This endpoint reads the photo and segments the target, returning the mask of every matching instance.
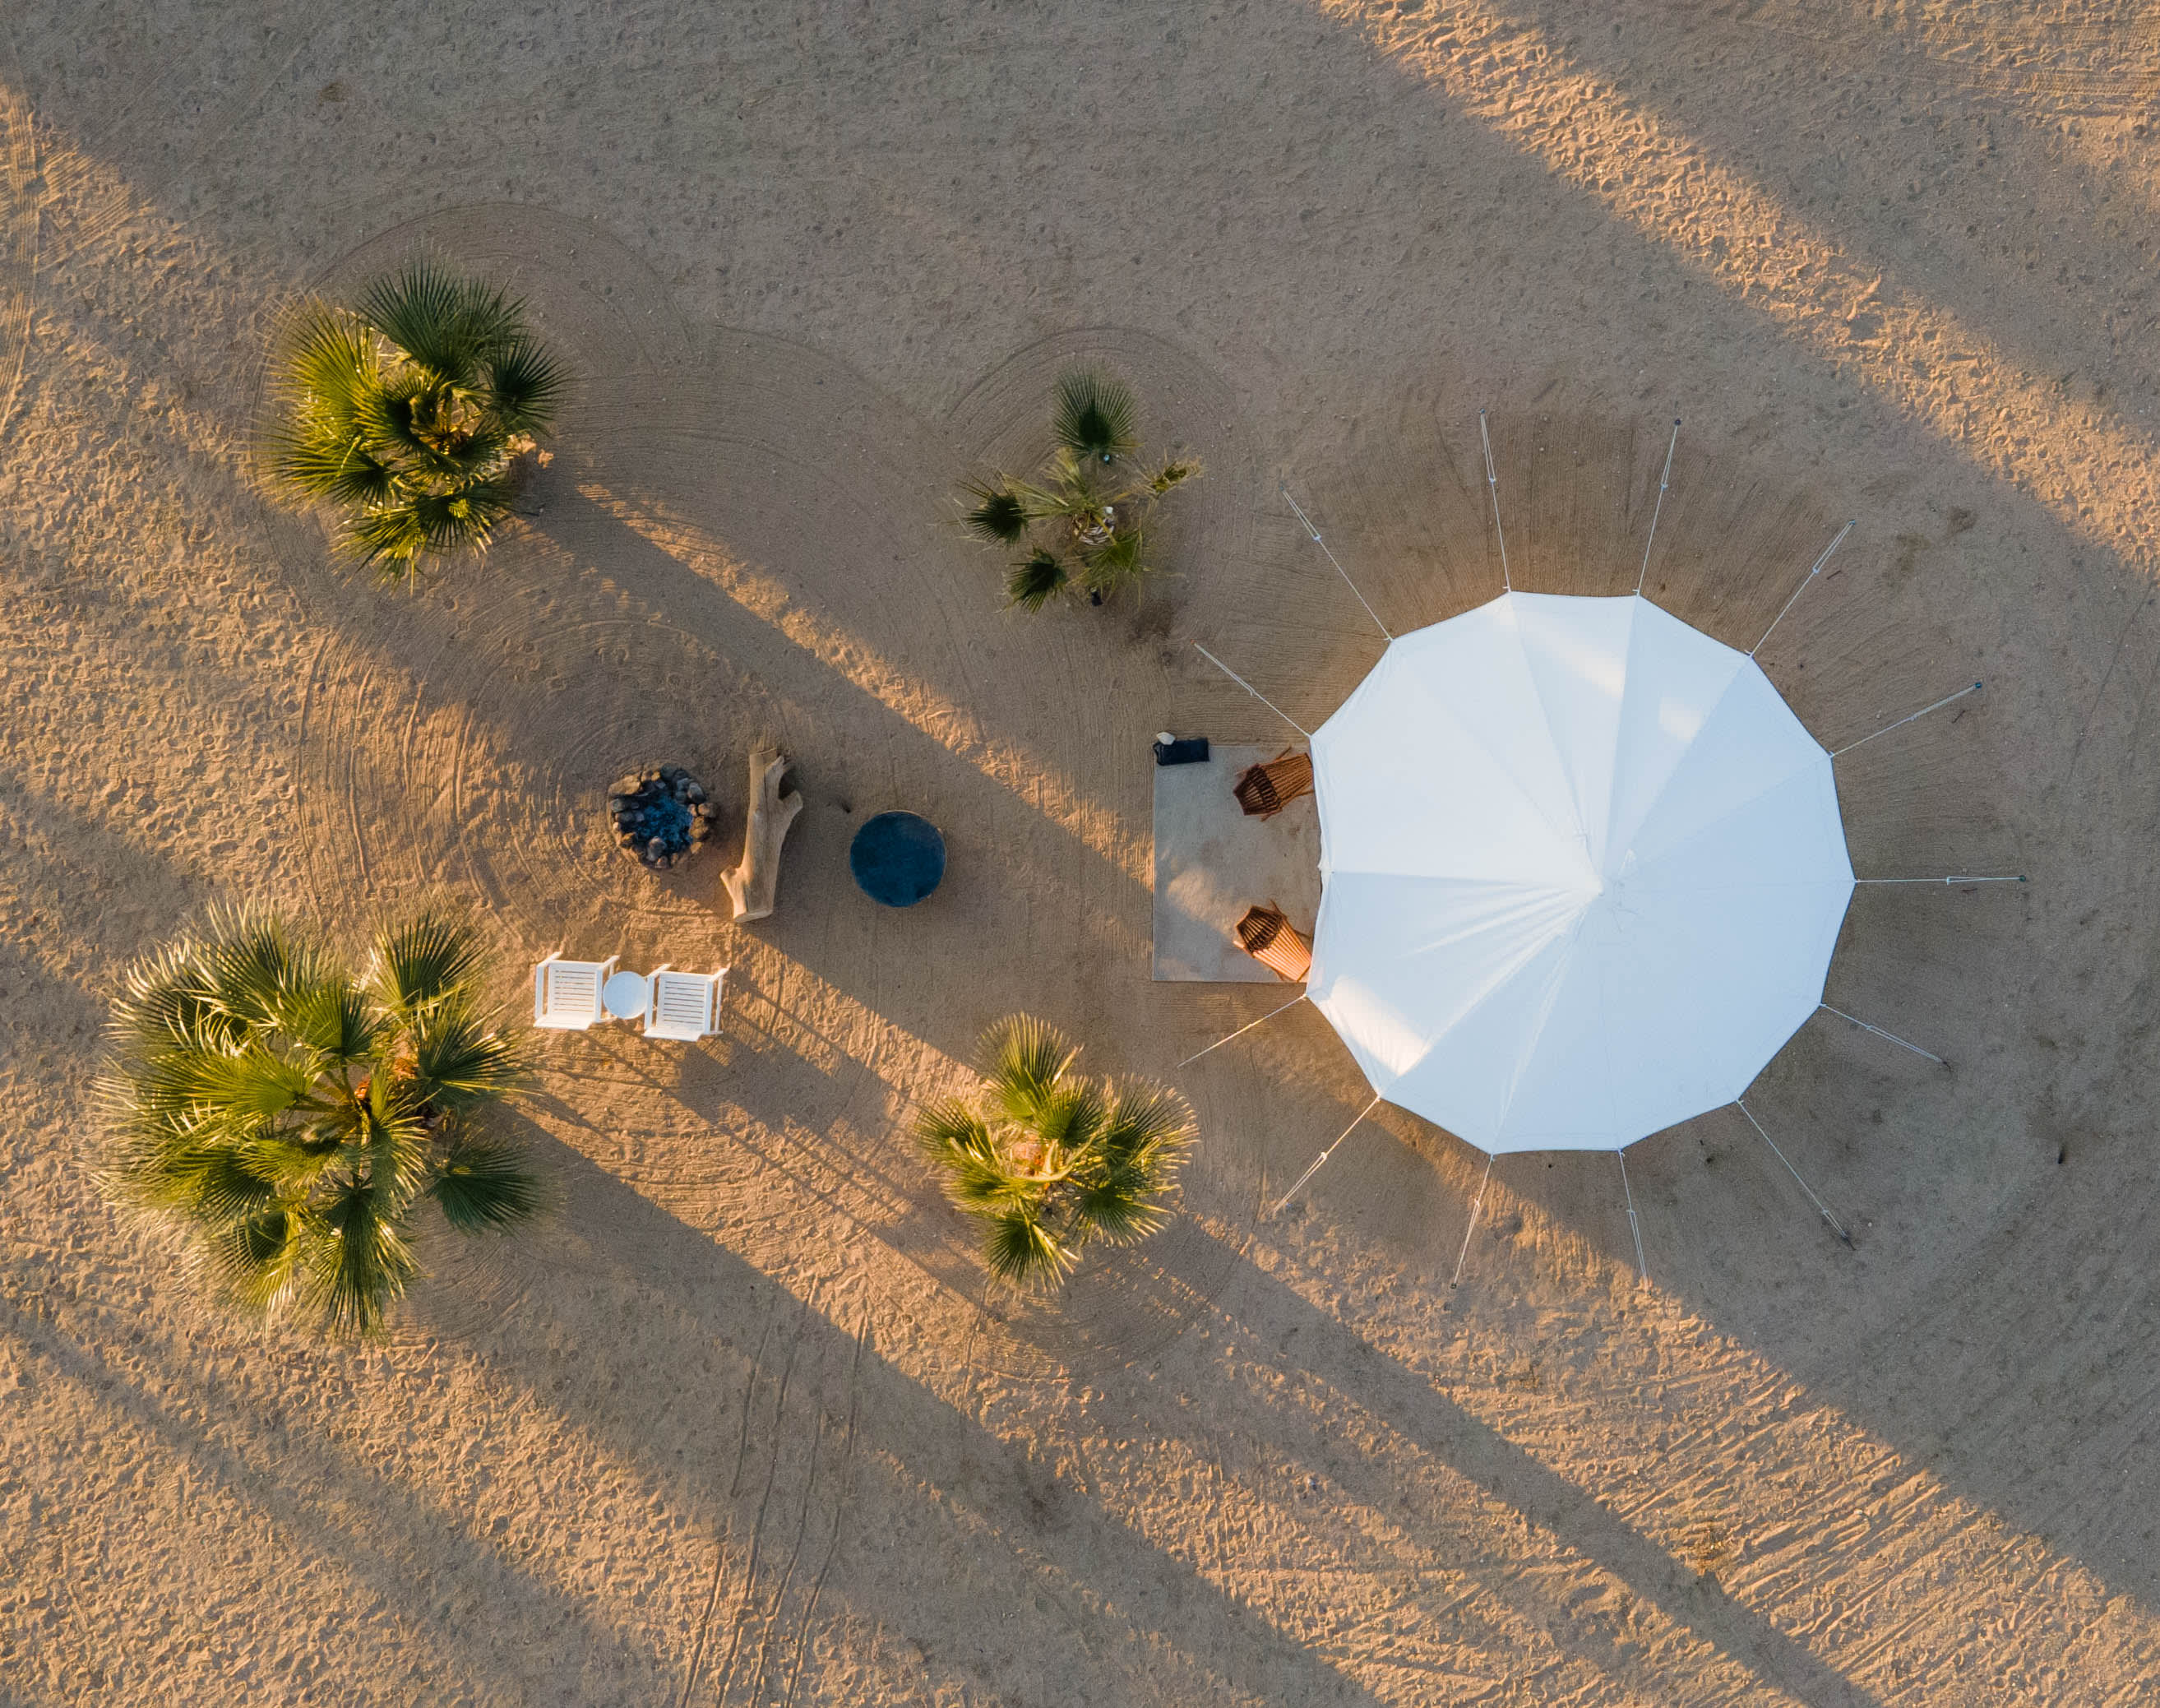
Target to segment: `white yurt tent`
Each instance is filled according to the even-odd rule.
[[[1311,741],[1322,844],[1323,896],[1307,993],[1353,1052],[1377,1094],[1495,1154],[1534,1150],[1612,1150],[1736,1099],[1816,1007],[1853,885],[1830,755],[1809,735],[1752,657],[1708,637],[1643,600],[1507,593],[1480,608],[1399,638]]]

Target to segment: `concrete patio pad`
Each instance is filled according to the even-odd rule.
[[[1280,745],[1214,745],[1207,763],[1155,767],[1154,796],[1153,979],[1159,981],[1280,983],[1274,973],[1244,953],[1235,937],[1234,924],[1250,905],[1273,901],[1298,929],[1310,937],[1320,904],[1320,834],[1315,802],[1308,794],[1267,820],[1245,816],[1232,792],[1237,777],[1247,766],[1272,759],[1283,750]]]

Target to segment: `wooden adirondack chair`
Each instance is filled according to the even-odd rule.
[[[1234,784],[1235,795],[1246,815],[1270,818],[1294,800],[1314,791],[1314,773],[1310,755],[1287,748],[1272,761],[1249,767]]]
[[[1285,981],[1304,983],[1309,976],[1312,958],[1311,945],[1274,903],[1250,907],[1235,926],[1242,948]]]

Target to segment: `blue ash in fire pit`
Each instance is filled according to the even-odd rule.
[[[688,858],[709,839],[718,813],[696,779],[680,767],[670,765],[652,768],[620,778],[609,795],[608,806],[620,848],[649,868],[665,870]]]

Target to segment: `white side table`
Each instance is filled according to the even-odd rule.
[[[602,1005],[611,1016],[624,1020],[642,1020],[646,1013],[649,994],[648,979],[644,975],[628,970],[617,971],[606,980],[602,990]]]

